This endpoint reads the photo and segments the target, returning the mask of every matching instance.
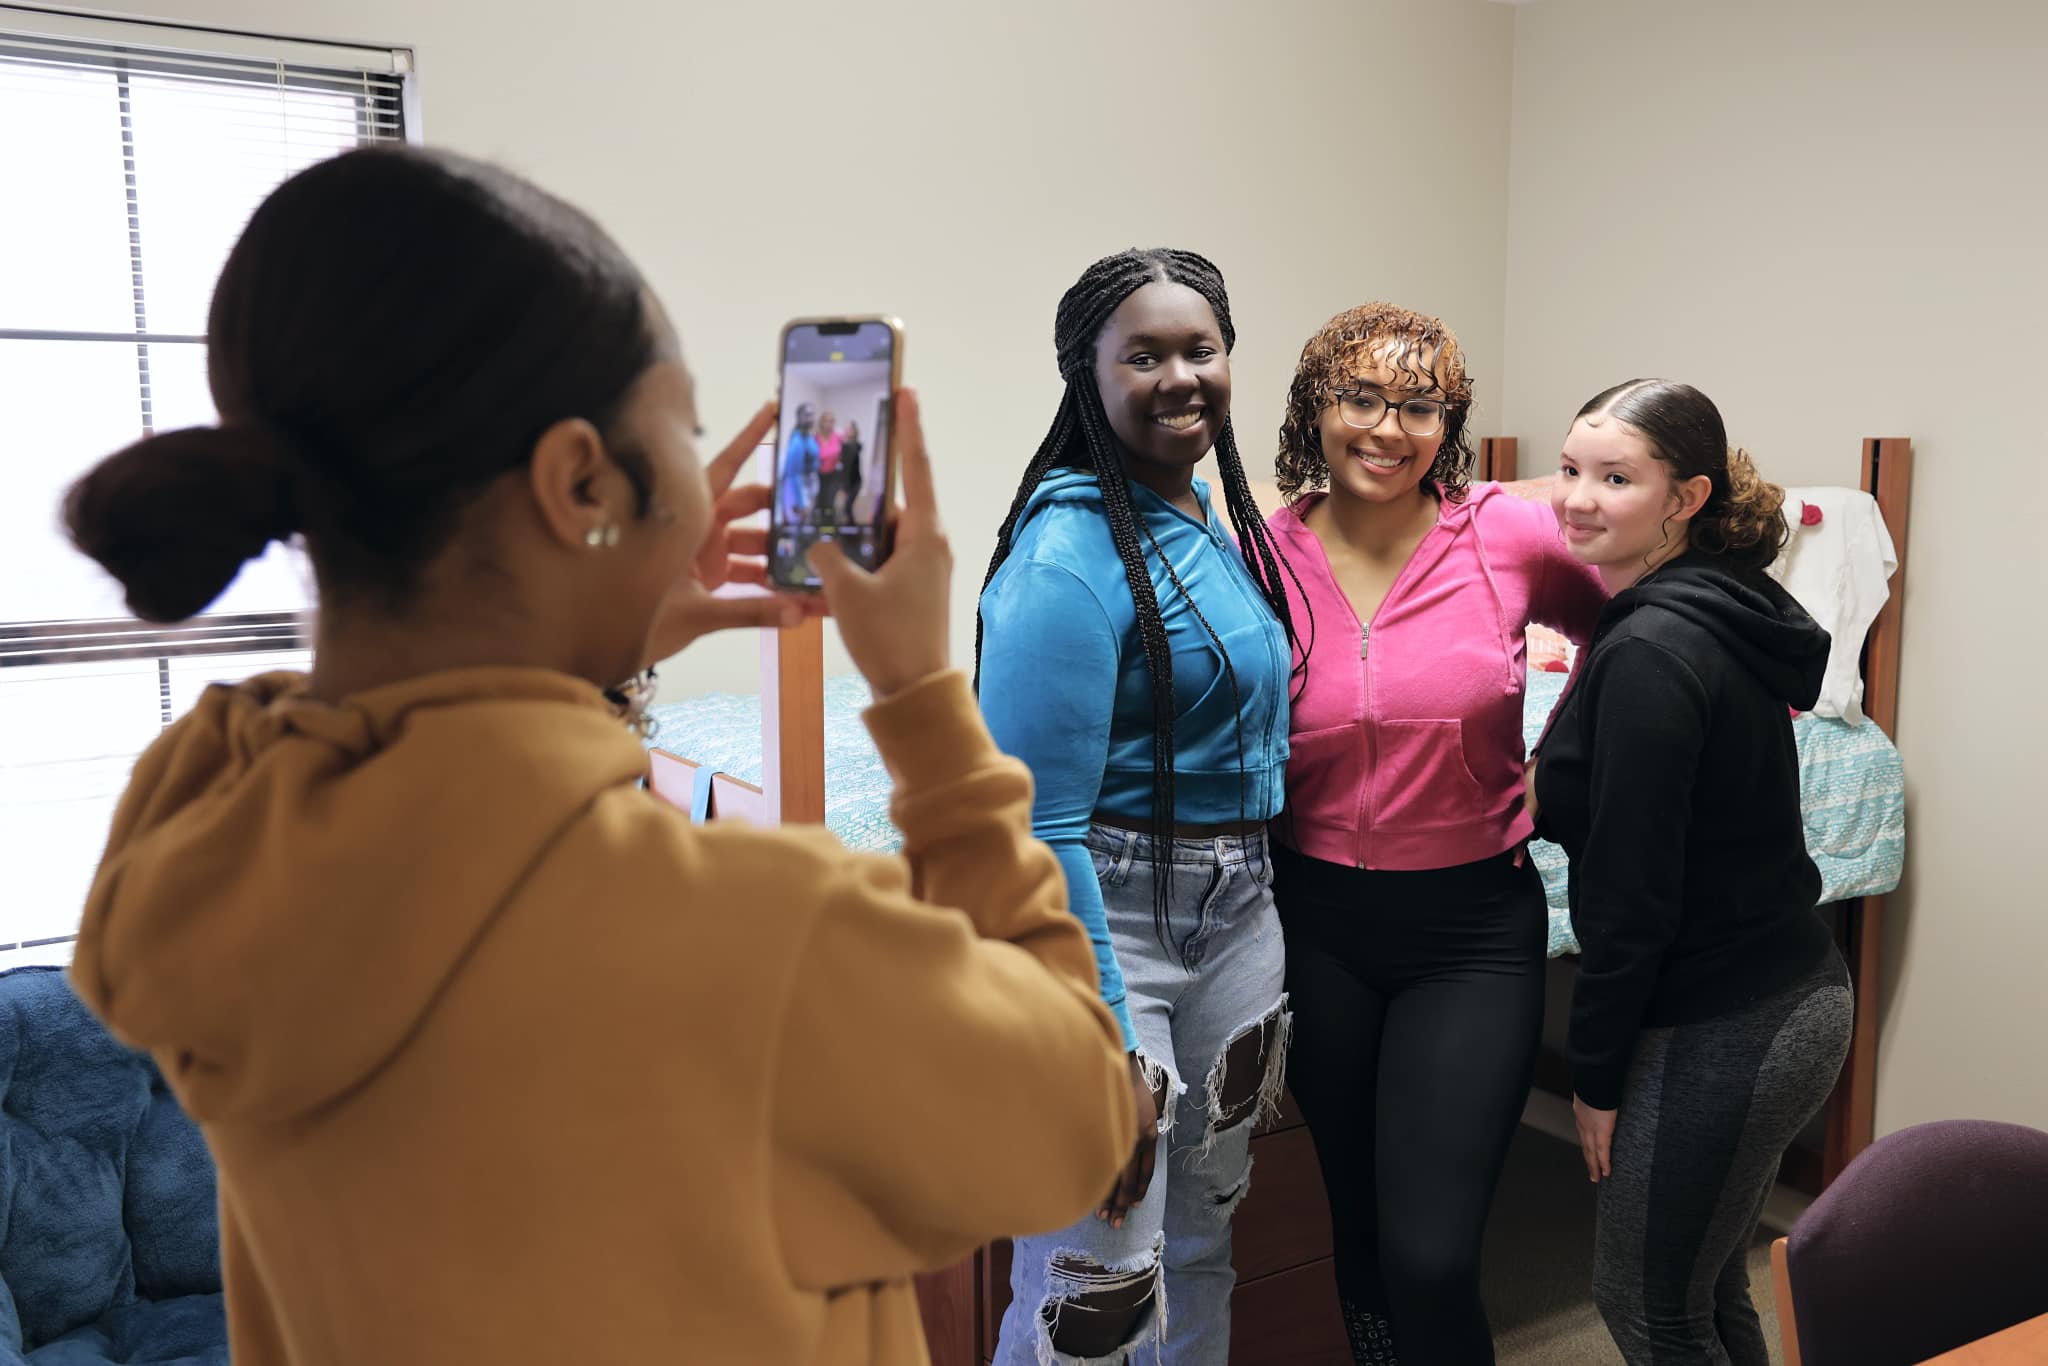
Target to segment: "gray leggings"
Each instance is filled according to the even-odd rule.
[[[1853,1014],[1849,974],[1833,947],[1812,971],[1783,991],[1716,1019],[1642,1031],[1631,1063],[1613,1137],[1610,1177],[1599,1185],[1593,1298],[1629,1366],[1768,1366],[1768,1351],[1748,1283],[1747,1254],[1785,1149],[1824,1104],[1847,1052]]]

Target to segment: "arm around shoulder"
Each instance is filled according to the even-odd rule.
[[[1560,633],[1577,645],[1584,646],[1590,639],[1610,595],[1597,570],[1574,557],[1564,541],[1551,507],[1543,503],[1518,503],[1517,510],[1525,521],[1520,530],[1533,565],[1533,589],[1530,600],[1530,620]]]

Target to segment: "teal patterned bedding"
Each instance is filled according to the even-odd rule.
[[[1793,724],[1799,750],[1807,845],[1822,875],[1825,902],[1892,891],[1899,883],[1904,849],[1904,790],[1901,758],[1879,726],[1802,715]],[[888,819],[889,779],[859,715],[870,699],[864,680],[852,674],[825,681],[826,825],[851,849],[890,852],[900,847],[900,836]],[[750,782],[760,781],[762,747],[758,696],[715,694],[651,710],[657,728],[648,742]],[[1577,951],[1568,918],[1566,860],[1559,847],[1538,841],[1530,849],[1543,878],[1550,909],[1549,953],[1553,956]],[[1534,744],[1566,680],[1562,673],[1532,672],[1525,701],[1525,741]]]
[[[901,836],[887,817],[892,784],[859,714],[871,700],[866,683],[856,674],[827,679],[824,685],[826,805],[825,824],[849,849],[892,852],[901,847]],[[756,785],[761,781],[762,755],[761,709],[758,695],[711,694],[697,699],[649,709],[656,728],[647,743]]]
[[[1899,884],[1904,854],[1904,783],[1901,757],[1881,728],[1868,721],[1854,725],[1842,720],[1801,714],[1792,724],[1800,758],[1801,796],[1807,847],[1822,875],[1824,903],[1889,892]],[[1567,860],[1559,846],[1536,840],[1530,851],[1543,878],[1550,912],[1549,953],[1553,956],[1578,952],[1567,909]],[[1525,697],[1525,743],[1534,746],[1566,680],[1564,673],[1531,672]]]

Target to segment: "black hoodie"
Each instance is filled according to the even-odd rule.
[[[1822,883],[1804,843],[1797,753],[1788,709],[1809,710],[1817,698],[1829,652],[1830,638],[1780,586],[1761,574],[1738,574],[1704,555],[1689,552],[1612,598],[1541,743],[1537,779],[1540,835],[1561,844],[1570,857],[1570,909],[1582,956],[1568,1034],[1575,1091],[1589,1106],[1615,1109],[1639,1028],[1706,1020],[1784,988],[1819,961],[1830,939],[1815,910]]]

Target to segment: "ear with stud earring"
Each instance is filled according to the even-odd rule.
[[[592,548],[613,548],[620,542],[620,529],[614,524],[607,524],[603,526],[593,526],[586,531],[584,538],[585,545]]]

